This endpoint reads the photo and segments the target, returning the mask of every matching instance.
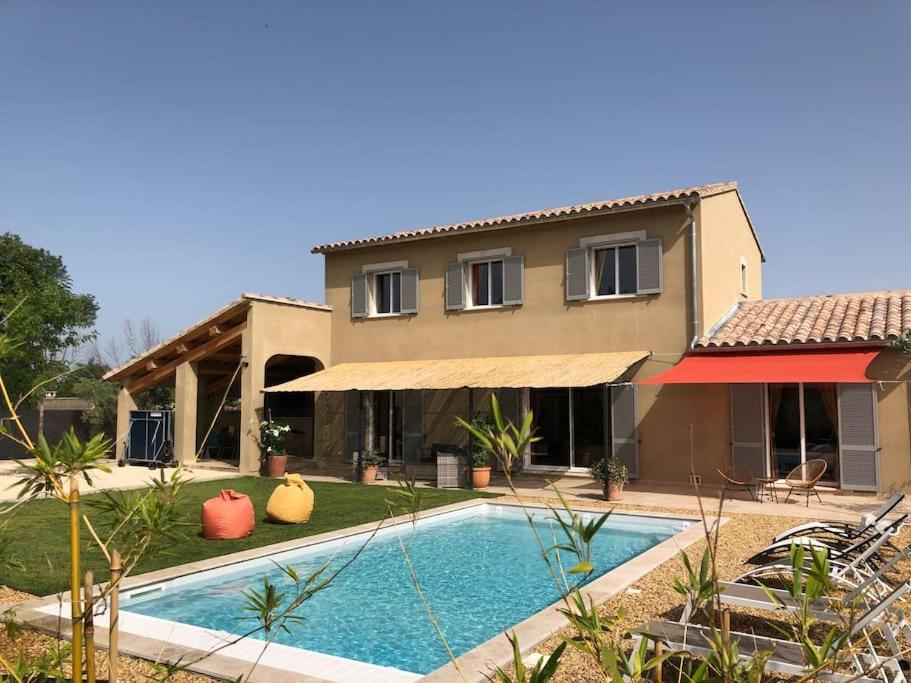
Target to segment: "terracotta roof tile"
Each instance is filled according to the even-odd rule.
[[[887,341],[911,330],[911,290],[900,291],[799,297],[743,302],[724,320],[720,321],[711,334],[698,340],[696,347],[708,348],[787,344]]]
[[[727,182],[689,187],[663,192],[534,211],[504,216],[402,231],[383,235],[323,244],[313,247],[312,253],[324,253],[358,248],[394,242],[407,241],[469,231],[494,229],[542,222],[629,207],[693,198],[705,198],[729,192],[739,192],[737,182]],[[755,231],[750,223],[755,238]],[[746,212],[741,198],[741,204]]]

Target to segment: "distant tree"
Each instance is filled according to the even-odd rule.
[[[119,367],[131,359],[144,353],[161,342],[161,336],[155,323],[147,317],[138,324],[129,319],[123,321],[121,337],[112,337],[102,344],[95,338],[86,347],[85,360],[79,372],[73,375],[72,394],[91,401],[92,407],[84,412],[83,417],[93,430],[103,432],[110,438],[117,439],[120,435],[116,435],[117,397],[120,387],[118,383],[102,380],[103,375],[114,368]],[[139,409],[156,409],[169,407],[174,401],[174,389],[166,387],[153,387],[142,392],[136,398]]]
[[[19,344],[0,361],[0,372],[12,397],[22,396],[37,384],[67,370],[78,349],[95,337],[93,327],[99,307],[92,295],[75,293],[66,267],[61,258],[44,249],[28,245],[15,233],[0,234],[0,313],[9,312],[25,299],[26,303],[8,320],[6,333]]]

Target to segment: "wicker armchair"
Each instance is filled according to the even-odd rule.
[[[796,491],[806,496],[806,506],[808,506],[810,494],[815,494],[820,503],[822,502],[820,497],[815,487],[824,474],[827,468],[827,464],[825,460],[821,459],[814,459],[806,462],[793,469],[786,477],[785,482],[789,487],[789,491],[787,496],[785,502],[789,499],[791,494]]]
[[[747,491],[750,495],[752,500],[757,501],[754,491],[755,485],[754,476],[746,466],[736,460],[732,457],[728,457],[723,459],[717,470],[724,482],[723,493],[726,497],[728,490],[743,491]]]

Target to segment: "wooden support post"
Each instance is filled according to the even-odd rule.
[[[721,608],[721,627],[723,643],[728,646],[730,642],[730,610],[726,607]]]
[[[663,676],[663,663],[658,663],[654,669],[654,681],[657,683],[661,683]],[[660,657],[663,653],[664,645],[661,641],[655,641],[654,646],[654,654],[656,658]]]
[[[82,681],[82,664],[83,630],[81,604],[81,591],[82,579],[80,569],[80,530],[79,495],[78,479],[73,475],[69,481],[69,496],[68,500],[69,510],[70,557],[71,569],[70,580],[71,602],[72,654],[72,679]]]
[[[109,638],[109,683],[117,683],[119,674],[119,583],[122,577],[122,562],[120,553],[115,549],[111,552],[110,573],[110,584],[111,588],[110,597]]]
[[[45,399],[40,399],[38,406],[39,415],[38,413],[38,435],[39,437],[44,435],[45,413]]]
[[[84,615],[84,632],[86,655],[85,659],[86,669],[86,676],[88,683],[96,683],[96,654],[94,638],[94,626],[93,603],[94,599],[93,574],[89,569],[85,574],[84,600],[85,604]]]
[[[473,461],[474,439],[472,433],[469,431],[469,441],[468,445],[469,451],[469,457],[467,458],[468,466],[468,488],[472,488],[473,474]],[[470,386],[468,389],[468,415],[467,420],[470,424],[473,418],[474,410],[473,391]]]

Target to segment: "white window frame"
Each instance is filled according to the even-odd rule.
[[[378,313],[376,309],[377,289],[376,284],[377,276],[385,274],[400,273],[400,284],[401,282],[401,273],[410,266],[407,260],[401,261],[393,261],[362,265],[362,273],[368,275],[367,284],[367,318],[403,317],[409,314],[400,312]],[[401,284],[400,287],[400,294],[399,307],[401,310]]]
[[[397,269],[369,271],[368,288],[368,306],[369,312],[368,317],[372,318],[397,317],[407,315],[401,311],[401,293],[402,269],[396,268]],[[378,277],[385,275],[392,275],[399,273],[399,312],[392,311],[383,313],[377,312],[378,290]]]
[[[619,290],[620,273],[619,264],[619,248],[631,246],[635,247],[635,274],[638,291],[639,240],[609,243],[605,244],[595,244],[589,247],[590,251],[589,256],[590,261],[589,284],[590,300],[609,300],[640,297],[639,291],[628,293],[619,293],[608,295],[598,295],[597,260],[597,252],[613,249],[615,262],[615,288]]]
[[[749,273],[747,260],[741,256],[740,261],[739,275],[740,281],[740,294],[745,297],[749,296]]]
[[[505,255],[494,254],[487,257],[464,260],[460,259],[465,270],[465,275],[464,279],[466,292],[465,304],[465,310],[483,310],[496,309],[505,307],[504,303],[496,304],[474,304],[474,265],[488,264],[488,301],[492,290],[493,277],[491,264],[495,262],[501,262],[501,291],[505,294]]]

